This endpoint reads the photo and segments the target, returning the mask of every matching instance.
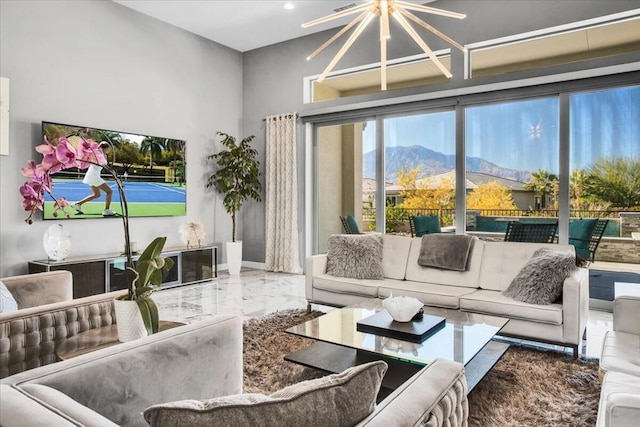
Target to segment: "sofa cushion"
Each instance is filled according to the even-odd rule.
[[[82,405],[63,393],[53,388],[38,384],[23,384],[21,389],[33,397],[47,406],[54,409],[58,413],[63,415],[82,425],[118,426],[101,415],[85,406]]]
[[[80,425],[64,417],[59,415],[46,406],[42,404],[15,388],[6,384],[0,384],[0,394],[1,398],[0,409],[0,425],[7,427],[42,426],[53,427],[71,427]]]
[[[187,400],[152,406],[144,411],[145,419],[153,426],[173,426],[196,425],[219,426],[251,426],[255,425],[300,426],[308,425],[337,426],[352,426],[369,415],[375,408],[377,395],[387,367],[385,362],[377,361],[350,368],[341,373],[299,383],[278,391],[270,396],[258,395],[239,395],[201,401]]]
[[[527,263],[536,250],[544,247],[559,251],[566,251],[573,254],[575,253],[572,245],[549,244],[539,243],[507,242],[485,242],[478,283],[479,288],[500,291],[504,291]]]
[[[514,279],[508,288],[504,291],[505,295],[518,301],[534,304],[550,304],[557,301],[561,297],[564,281],[576,267],[574,255],[568,252],[556,251],[546,248],[537,249],[531,258]]]
[[[460,272],[460,271],[445,270],[429,267],[423,267],[418,264],[418,260],[422,242],[422,238],[413,238],[407,264],[407,268],[406,279],[410,281],[453,286],[460,286],[470,288],[477,288],[478,284],[478,279],[482,261],[485,242],[480,240],[476,240],[473,246],[470,256],[469,267],[467,271]]]
[[[373,233],[372,234],[354,235],[356,234],[344,235],[331,235],[328,240],[327,261],[327,266],[326,273],[333,276],[340,277],[345,277],[357,279],[376,279],[380,280],[384,278],[382,265],[383,253],[383,238],[381,234]]]
[[[319,276],[314,277],[314,288],[339,293],[352,294],[373,297],[378,297],[378,286],[392,279],[387,279],[383,282],[378,280],[354,279],[330,276],[327,273]]]
[[[407,236],[388,234],[383,234],[383,269],[384,277],[393,279],[402,280],[405,278],[407,264],[407,260],[411,246],[412,239]]]
[[[386,298],[390,296],[410,296],[418,299],[426,305],[455,309],[459,309],[459,300],[461,296],[474,292],[475,289],[464,287],[460,287],[420,282],[406,281],[392,282],[385,280],[384,284],[378,288],[378,296],[382,298]]]
[[[73,298],[73,277],[71,272],[64,270],[56,270],[47,272],[7,277],[2,278],[2,280],[17,302],[19,309],[23,309],[72,300]]]
[[[640,377],[640,336],[638,335],[617,331],[607,331],[603,341],[600,360],[600,369],[605,372],[616,371]]]
[[[530,304],[514,300],[497,291],[485,290],[478,290],[460,297],[460,309],[466,311],[481,313],[510,318],[527,320],[544,323],[559,325],[563,324],[563,313],[561,304],[540,305]]]
[[[16,300],[8,289],[2,281],[0,281],[0,313],[6,313],[16,311],[18,310],[18,306]]]

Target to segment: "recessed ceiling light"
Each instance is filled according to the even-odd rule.
[[[292,3],[285,3],[284,6],[285,9],[290,10],[294,9],[295,5]]]

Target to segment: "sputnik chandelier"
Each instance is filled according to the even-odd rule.
[[[389,21],[391,16],[396,20],[426,54],[437,68],[448,78],[452,76],[448,69],[444,66],[434,53],[409,23],[407,18],[457,48],[464,52],[465,48],[435,28],[414,15],[410,10],[460,19],[464,19],[467,15],[459,13],[406,2],[398,0],[373,0],[363,4],[302,24],[302,28],[307,28],[360,12],[360,14],[309,56],[307,60],[311,59],[357,24],[356,28],[325,69],[316,82],[322,82],[368,25],[376,16],[380,16],[380,50],[381,90],[387,90],[387,41],[390,37]]]

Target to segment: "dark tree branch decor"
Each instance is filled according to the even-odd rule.
[[[232,241],[236,242],[236,214],[241,208],[244,202],[250,198],[260,202],[262,186],[259,179],[259,162],[257,158],[258,152],[250,144],[254,137],[253,135],[243,139],[240,143],[236,145],[236,138],[225,133],[219,131],[215,133],[224,139],[220,142],[226,148],[215,154],[208,156],[208,160],[215,160],[217,165],[215,172],[209,177],[206,186],[207,188],[214,187],[217,192],[224,195],[223,202],[226,212],[230,214],[232,219]]]

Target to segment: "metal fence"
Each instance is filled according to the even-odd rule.
[[[555,209],[533,210],[505,209],[468,209],[477,213],[481,216],[498,217],[520,217],[524,216],[539,217],[559,217],[559,211]],[[446,209],[427,208],[423,209],[407,209],[393,206],[385,207],[387,217],[391,217],[401,220],[408,220],[411,216],[424,215],[438,215],[446,217],[454,217],[455,209],[446,208]],[[577,218],[606,218],[615,219],[619,218],[619,211],[603,210],[570,210],[570,217]],[[376,216],[376,208],[363,208],[363,220],[375,220]]]

